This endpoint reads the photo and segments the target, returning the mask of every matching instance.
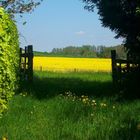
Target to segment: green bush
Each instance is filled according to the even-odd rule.
[[[18,74],[19,60],[19,49],[18,32],[16,26],[14,22],[6,12],[5,13],[3,8],[0,8],[0,117],[5,109],[7,109],[7,104],[9,100],[14,94],[15,90],[16,90],[18,85],[17,83],[18,79],[17,76],[18,78],[17,72]]]

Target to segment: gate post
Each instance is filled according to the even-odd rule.
[[[117,81],[116,76],[116,50],[111,50],[111,54],[112,64],[112,75],[113,83],[115,86]]]
[[[28,81],[31,82],[33,81],[33,46],[32,45],[28,45]]]

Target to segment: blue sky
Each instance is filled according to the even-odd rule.
[[[84,3],[83,3],[79,0],[44,0],[44,1],[32,14],[28,14],[24,15],[24,18],[20,19],[18,17],[18,30],[19,28],[21,46],[23,47],[23,46],[31,44],[34,46],[34,50],[43,51],[50,51],[54,48],[61,48],[72,45],[76,46],[87,45],[87,44],[92,45],[104,45],[108,46],[120,44],[122,43],[122,39],[114,39],[115,34],[112,32],[107,28],[103,28],[99,20],[99,17],[96,12],[90,12],[84,9]],[[23,26],[22,23],[24,20],[27,21],[27,24]]]

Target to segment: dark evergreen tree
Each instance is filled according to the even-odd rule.
[[[124,37],[125,44],[124,46],[126,47],[128,51],[132,53],[135,52],[139,52],[140,54],[140,27],[139,29],[140,23],[140,9],[139,11],[140,5],[140,0],[82,0],[87,3],[86,4],[85,8],[89,10],[94,11],[95,6],[98,9],[98,13],[100,17],[101,22],[104,27],[108,27],[113,31],[116,33],[116,38],[122,37],[123,39]]]

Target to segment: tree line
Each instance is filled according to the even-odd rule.
[[[98,46],[92,45],[84,45],[82,46],[69,46],[62,48],[53,48],[51,52],[44,52],[34,51],[34,55],[37,56],[54,56],[71,57],[79,57],[96,58],[110,58],[111,56],[111,50],[116,50],[118,57],[119,58],[125,59],[126,57],[126,52],[123,46],[124,45],[120,45],[108,47],[102,45]]]

